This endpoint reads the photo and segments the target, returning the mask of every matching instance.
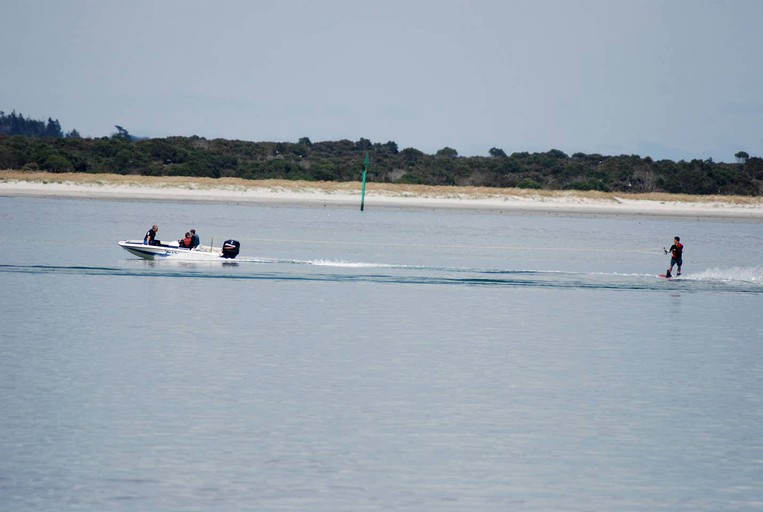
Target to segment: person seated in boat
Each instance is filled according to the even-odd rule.
[[[189,232],[186,232],[184,238],[180,240],[178,240],[179,247],[184,248],[191,248],[192,238]]]
[[[190,248],[193,249],[199,246],[200,244],[200,239],[198,235],[196,233],[195,229],[191,229],[190,231],[191,239],[191,243]]]
[[[143,240],[144,245],[160,245],[160,241],[155,238],[158,231],[158,225],[154,225],[149,229],[144,237],[144,242]]]

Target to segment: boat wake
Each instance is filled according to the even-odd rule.
[[[734,267],[730,268],[716,268],[708,269],[698,273],[687,275],[688,278],[701,281],[716,282],[733,282],[757,284],[763,285],[763,267]]]
[[[763,269],[759,267],[716,268],[682,275],[680,279],[664,280],[652,274],[636,273],[576,272],[551,270],[513,269],[488,269],[371,263],[324,260],[298,260],[259,258],[244,258],[227,261],[177,259],[168,257],[158,261],[134,259],[125,260],[117,267],[29,265],[0,265],[0,273],[13,273],[156,278],[258,280],[289,282],[327,282],[344,283],[359,282],[398,285],[412,284],[417,285],[499,287],[524,287],[570,289],[635,290],[665,292],[700,293],[704,292],[749,293],[763,294]]]

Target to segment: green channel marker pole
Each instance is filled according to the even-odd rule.
[[[367,150],[365,158],[364,169],[362,175],[362,189],[361,200],[360,211],[364,211],[364,202],[366,183],[366,178],[369,161],[369,155]]]

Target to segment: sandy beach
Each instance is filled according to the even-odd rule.
[[[380,183],[367,183],[365,209],[384,208],[468,209],[538,213],[599,214],[606,215],[638,215],[763,220],[763,198],[735,196],[700,196],[657,194],[628,194],[568,191],[544,191],[520,189],[499,189],[480,187],[442,187]],[[156,200],[244,202],[271,204],[329,205],[359,207],[361,199],[360,182],[316,182],[273,180],[258,181],[229,178],[155,177],[73,173],[62,174],[18,171],[0,171],[0,197],[19,196],[93,198],[116,200]]]

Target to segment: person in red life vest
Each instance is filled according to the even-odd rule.
[[[190,233],[186,232],[184,238],[178,241],[180,247],[189,248],[190,248],[192,243],[192,239]]]
[[[674,239],[674,243],[669,249],[663,248],[666,255],[669,251],[671,255],[671,260],[669,269],[666,272],[666,277],[670,278],[672,275],[671,273],[674,265],[677,265],[677,276],[681,276],[682,260],[682,253],[684,246],[680,242],[680,237],[676,236]]]

